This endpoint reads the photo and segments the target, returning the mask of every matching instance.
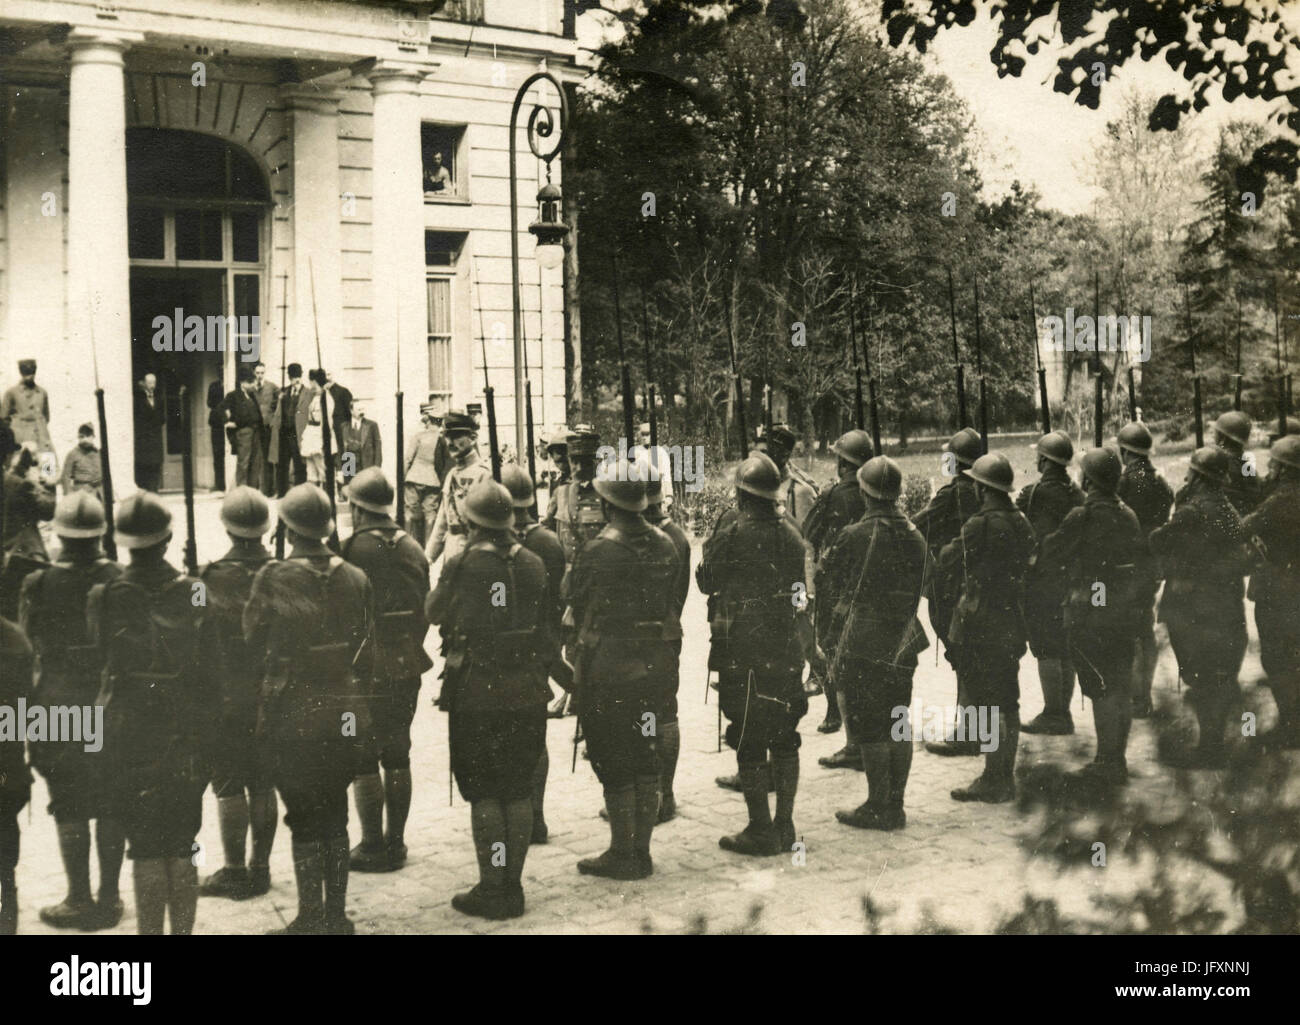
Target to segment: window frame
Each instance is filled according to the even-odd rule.
[[[451,167],[452,179],[452,187],[450,191],[443,193],[423,191],[424,203],[429,204],[472,205],[468,164],[468,146],[469,124],[459,122],[447,122],[434,119],[421,119],[421,151],[422,177],[421,184],[423,189],[425,172],[423,128],[427,125],[440,129],[459,130],[455,143]]]

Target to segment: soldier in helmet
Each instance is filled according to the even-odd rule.
[[[170,512],[157,496],[143,491],[120,502],[115,518],[117,545],[130,551],[130,563],[118,578],[94,584],[87,601],[87,632],[105,665],[98,703],[105,707],[103,744],[108,791],[105,812],[123,823],[132,860],[138,933],[160,935],[168,918],[172,934],[189,935],[194,925],[198,894],[195,838],[201,826],[203,793],[211,776],[204,733],[217,714],[219,696],[200,645],[205,608],[193,599],[203,585],[171,566],[164,558],[172,536]]]
[[[351,853],[351,870],[366,872],[398,870],[405,864],[407,849],[403,838],[412,796],[410,760],[410,730],[416,710],[422,674],[434,665],[423,648],[428,626],[423,610],[429,590],[429,566],[418,543],[392,520],[390,512],[395,499],[394,488],[380,467],[363,469],[346,487],[353,514],[353,532],[340,549],[344,559],[363,570],[370,582],[374,598],[376,648],[370,710],[373,733],[373,750],[367,752],[365,765],[360,765],[353,785],[357,814],[363,831],[360,843]]]
[[[1300,605],[1300,435],[1287,435],[1276,439],[1270,449],[1266,497],[1243,524],[1248,535],[1253,538],[1264,562],[1251,578],[1262,665],[1278,709],[1278,722],[1272,736],[1282,748],[1300,748],[1300,615],[1296,615]]]
[[[1058,431],[1044,434],[1037,443],[1039,481],[1026,485],[1017,496],[1016,505],[1031,523],[1037,544],[1026,586],[1026,623],[1030,648],[1037,661],[1044,703],[1043,713],[1021,726],[1024,733],[1073,734],[1073,725],[1069,704],[1073,692],[1075,671],[1067,656],[1063,615],[1063,594],[1059,593],[1059,581],[1052,579],[1041,559],[1042,544],[1060,525],[1070,511],[1084,503],[1084,494],[1069,477],[1068,468],[1073,457],[1073,447],[1068,435]]]
[[[476,483],[491,476],[492,468],[480,461],[477,449],[478,422],[472,417],[462,412],[452,411],[445,416],[442,433],[455,464],[442,480],[442,497],[435,522],[431,530],[425,553],[431,566],[441,555],[453,555],[464,546],[468,529],[461,506],[471,487]]]
[[[18,899],[16,883],[16,873],[20,844],[19,814],[30,798],[31,776],[25,760],[23,743],[0,743],[0,936],[16,935],[18,918]],[[29,696],[32,673],[32,648],[20,628],[10,620],[0,617],[0,707],[13,708]]]
[[[974,481],[968,472],[980,456],[981,442],[979,433],[968,427],[956,433],[945,445],[941,463],[942,473],[951,479],[935,493],[926,508],[912,519],[925,539],[933,561],[937,561],[943,547],[960,538],[964,524],[981,507]],[[931,576],[928,596],[930,624],[935,634],[943,643],[945,657],[957,673],[957,704],[960,709],[968,704],[965,682],[949,641],[949,631],[958,595],[959,579],[950,574],[936,572]],[[978,755],[979,742],[955,738],[925,742],[926,750],[939,755]]]
[[[1246,453],[1253,424],[1246,414],[1238,410],[1231,410],[1218,417],[1213,426],[1216,447],[1228,455],[1232,467],[1225,493],[1239,515],[1244,516],[1253,511],[1262,498],[1261,482],[1253,458]]]
[[[1143,423],[1134,420],[1119,431],[1118,442],[1124,468],[1116,496],[1136,514],[1145,537],[1168,520],[1174,497],[1172,488],[1150,461],[1153,437]],[[1133,714],[1134,718],[1146,718],[1151,712],[1151,689],[1158,658],[1157,644],[1154,632],[1156,596],[1160,583],[1153,560],[1148,560],[1149,572],[1143,581],[1138,603],[1137,639],[1134,659]]]
[[[556,535],[532,518],[532,509],[535,499],[535,490],[526,470],[516,463],[502,467],[502,482],[511,495],[514,512],[513,534],[522,546],[540,558],[546,570],[546,611],[550,639],[557,645],[550,662],[550,670],[562,687],[561,700],[572,687],[572,671],[560,656],[558,646],[564,609],[562,587],[565,567],[564,552]],[[533,808],[532,844],[547,843],[549,832],[544,815],[544,798],[549,769],[549,754],[544,743],[535,773],[532,798]]]
[[[278,810],[273,783],[257,748],[256,731],[260,687],[264,672],[264,651],[245,644],[241,622],[256,573],[273,558],[262,542],[271,527],[269,504],[260,491],[242,484],[225,494],[219,515],[232,545],[227,554],[202,568],[199,575],[205,586],[208,613],[204,620],[203,648],[220,682],[221,707],[213,756],[212,788],[217,801],[224,865],[201,883],[200,895],[241,900],[267,893],[270,888],[269,859],[277,827]],[[251,831],[252,851],[246,865],[247,839]]]
[[[519,918],[525,911],[522,872],[533,831],[532,794],[536,769],[546,742],[546,668],[550,651],[547,575],[543,559],[523,547],[511,531],[516,518],[509,490],[489,478],[476,484],[465,499],[464,512],[472,526],[467,548],[444,562],[437,586],[426,602],[427,619],[443,626],[449,641],[446,693],[452,768],[462,796],[471,804],[471,827],[481,880],[470,891],[452,897],[452,906],[462,913],[492,919]]]
[[[324,542],[334,530],[329,499],[318,486],[309,483],[294,486],[278,503],[291,553],[284,561],[269,561],[258,573],[242,618],[245,641],[265,653],[258,736],[286,811],[285,822],[290,827],[298,900],[298,915],[280,934],[352,934],[356,929],[345,913],[349,863],[347,790],[356,772],[368,732],[366,687],[372,679],[374,596],[365,572],[331,553]]]
[[[745,855],[770,856],[790,851],[797,838],[792,814],[798,788],[800,739],[797,726],[808,705],[801,681],[805,659],[823,663],[808,622],[803,542],[795,527],[778,512],[781,480],[776,464],[762,453],[753,453],[736,469],[737,516],[720,526],[706,542],[696,578],[701,591],[714,598],[709,666],[719,673],[719,701],[728,722],[726,741],[735,751],[749,822],[740,833],[720,838],[721,848]],[[776,792],[775,816],[768,803],[769,773]]]
[[[682,640],[679,635],[674,642],[679,660],[674,663],[675,675],[663,702],[663,716],[659,724],[660,804],[658,823],[668,822],[677,815],[674,788],[675,776],[680,750],[680,726],[678,714],[678,693],[680,682],[680,659]],[[647,489],[647,505],[644,515],[647,522],[664,532],[672,540],[681,563],[676,596],[676,613],[679,624],[689,590],[691,552],[689,540],[680,525],[667,516],[662,501],[663,491],[651,485]],[[642,478],[649,480],[648,464],[640,459]]]
[[[858,828],[892,830],[905,826],[904,793],[913,755],[909,715],[913,677],[919,654],[930,645],[916,615],[927,575],[929,558],[924,539],[897,506],[902,484],[902,471],[892,459],[878,455],[857,472],[867,511],[862,519],[842,530],[825,562],[838,598],[829,633],[836,653],[830,672],[844,697],[846,734],[856,744],[868,784],[868,800],[853,811],[837,811],[838,821]]]
[[[581,873],[619,879],[641,879],[653,873],[650,846],[660,800],[659,724],[664,718],[663,700],[676,681],[680,625],[676,611],[681,562],[672,540],[642,516],[647,505],[646,486],[636,468],[623,459],[603,465],[594,482],[608,524],[580,549],[566,589],[578,635],[575,687],[579,715],[594,770],[603,788],[611,836],[609,849],[600,856],[578,862]]]
[[[564,552],[567,572],[571,571],[582,548],[604,528],[605,522],[601,499],[594,487],[599,436],[591,425],[578,424],[567,437],[567,452],[573,478],[552,491],[543,525],[556,534]],[[577,627],[566,610],[563,626],[563,641],[571,663],[574,657],[572,647],[576,641]],[[547,713],[553,717],[560,717],[572,711],[572,694],[559,696],[550,706]]]
[[[1225,762],[1224,731],[1233,700],[1238,694],[1237,677],[1247,644],[1242,576],[1250,570],[1244,529],[1226,493],[1237,467],[1224,451],[1206,446],[1193,452],[1185,486],[1179,491],[1172,519],[1150,535],[1150,547],[1159,559],[1165,582],[1158,618],[1166,624],[1182,678],[1187,683],[1199,725],[1199,745],[1193,760],[1203,767],[1217,767]]]
[[[790,515],[801,529],[817,498],[817,488],[811,479],[801,470],[792,464],[791,459],[797,438],[787,424],[774,424],[769,432],[760,427],[756,449],[770,457],[781,472],[780,500],[786,514]]]
[[[59,501],[53,525],[61,545],[58,561],[25,577],[19,604],[19,621],[34,650],[34,691],[37,701],[46,706],[92,706],[99,691],[102,663],[86,632],[86,604],[91,587],[118,578],[122,567],[103,556],[99,542],[106,529],[104,507],[91,492],[72,492]],[[121,823],[103,808],[100,759],[77,744],[38,743],[31,746],[32,763],[46,780],[69,892],[60,904],[42,909],[41,920],[57,928],[108,928],[117,924],[123,912],[118,886],[125,841]],[[91,896],[90,863],[90,820],[96,820],[95,836],[100,878],[98,902]]]
[[[837,458],[837,483],[819,496],[815,507],[802,524],[806,541],[812,548],[814,569],[811,593],[816,598],[811,609],[819,643],[831,658],[834,654],[826,645],[825,634],[838,596],[826,589],[830,584],[826,577],[824,560],[840,531],[863,516],[865,505],[856,478],[857,472],[874,454],[870,435],[866,431],[854,429],[841,436],[831,447]],[[842,726],[842,710],[833,682],[824,681],[828,709],[818,731],[824,733],[836,732]],[[856,760],[852,746],[847,743],[842,750],[820,762],[826,766],[852,765]]]
[[[1065,581],[1067,588],[1063,626],[1068,638],[1068,653],[1078,672],[1082,692],[1092,701],[1097,740],[1096,758],[1078,775],[1111,787],[1127,780],[1126,750],[1132,711],[1133,655],[1149,571],[1147,542],[1136,515],[1115,495],[1123,472],[1119,456],[1111,449],[1095,448],[1083,455],[1083,485],[1087,495],[1084,505],[1070,511],[1057,530],[1045,538],[1039,548],[1039,563],[1048,573]]]
[[[984,771],[970,786],[951,791],[954,800],[999,803],[1015,798],[1014,769],[1019,733],[1019,699],[1018,666],[1027,641],[1021,610],[1023,583],[1034,547],[1032,527],[1010,498],[1015,476],[1007,458],[998,452],[979,456],[969,470],[981,506],[963,525],[959,536],[940,551],[937,572],[953,583],[944,585],[958,596],[948,635],[960,689],[964,683],[965,699],[959,698],[959,721],[969,738],[973,719],[987,717],[991,749],[986,750]]]

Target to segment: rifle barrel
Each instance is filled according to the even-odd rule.
[[[194,481],[192,456],[191,417],[188,386],[181,386],[178,395],[181,411],[182,449],[182,468],[186,524],[186,538],[184,559],[187,573],[192,576],[197,576],[198,568],[194,508]]]
[[[989,449],[988,439],[989,435],[987,410],[986,383],[982,365],[982,341],[979,297],[978,276],[974,281],[974,297],[975,331],[977,362],[977,372],[979,379],[981,453],[987,453]]]
[[[100,436],[100,459],[106,530],[103,539],[103,548],[109,559],[116,561],[117,555],[115,536],[113,487],[105,407],[104,390],[97,385],[95,390]]]

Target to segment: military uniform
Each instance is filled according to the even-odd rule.
[[[440,447],[445,447],[440,432],[432,427],[427,427],[410,438],[405,456],[404,494],[402,498],[405,504],[407,527],[418,544],[424,545],[436,521],[441,498],[442,479],[437,469]]]
[[[56,502],[53,490],[26,476],[5,471],[4,502],[3,570],[0,574],[0,617],[17,620],[19,595],[24,576],[50,561],[38,524],[53,519]]]
[[[443,481],[442,496],[435,521],[430,534],[427,551],[440,542],[443,546],[442,555],[445,560],[463,548],[468,530],[462,507],[470,488],[481,480],[490,479],[492,474],[490,466],[480,461],[476,452],[471,448],[464,463],[454,466]]]
[[[1189,686],[1202,727],[1200,754],[1211,763],[1220,759],[1223,752],[1223,729],[1230,702],[1237,692],[1237,677],[1247,644],[1243,578],[1249,567],[1242,524],[1224,491],[1232,463],[1223,453],[1204,448],[1193,454],[1193,474],[1199,457],[1205,465],[1205,477],[1195,477],[1180,491],[1172,518],[1150,535],[1151,548],[1159,560],[1165,580],[1158,618],[1166,624],[1182,678]]]
[[[1070,512],[1084,503],[1084,493],[1070,478],[1065,467],[1051,462],[1037,481],[1022,488],[1016,499],[1016,506],[1027,518],[1033,530],[1039,553],[1045,539],[1057,530]],[[1029,647],[1037,659],[1062,659],[1066,657],[1066,646],[1062,600],[1052,581],[1040,569],[1037,554],[1031,564],[1026,590],[1026,608],[1034,611],[1026,617]]]
[[[20,445],[29,442],[35,445],[38,452],[52,452],[52,444],[48,428],[50,416],[48,392],[35,382],[29,385],[21,381],[5,391],[0,401],[0,418],[8,421],[16,442]]]
[[[1300,615],[1296,614],[1300,606],[1300,469],[1292,468],[1288,478],[1278,481],[1258,508],[1244,520],[1244,530],[1254,541],[1263,561],[1251,578],[1251,594],[1255,603],[1255,618],[1260,640],[1260,658],[1278,707],[1279,717],[1276,733],[1285,746],[1294,747],[1300,744]],[[1293,440],[1275,443],[1275,448],[1288,443],[1294,452],[1300,445]]]
[[[979,507],[975,486],[963,470],[935,493],[926,507],[914,517],[913,522],[924,538],[932,557],[936,560],[945,546],[960,537],[963,528]],[[953,661],[947,650],[949,646],[949,630],[958,594],[946,586],[949,580],[940,575],[934,575],[928,595],[930,623],[935,633],[944,643],[946,656]]]
[[[31,778],[24,757],[24,744],[7,739],[0,743],[0,936],[16,934],[18,915],[16,868],[19,856],[20,836],[18,815],[30,798]],[[16,710],[19,700],[29,697],[33,650],[21,629],[9,620],[0,618],[0,706]]]

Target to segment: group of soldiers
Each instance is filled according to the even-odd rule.
[[[450,412],[441,431],[452,460],[424,547],[393,520],[394,487],[377,466],[347,484],[353,532],[338,544],[329,495],[311,483],[294,486],[277,504],[289,554],[277,560],[263,542],[274,527],[266,498],[246,486],[228,492],[220,508],[231,549],[192,578],[166,562],[172,515],[157,495],[141,491],[117,505],[115,534],[128,565],[103,557],[104,510],[92,492],[67,494],[53,511],[59,558],[23,576],[16,623],[0,622],[0,702],[104,708],[103,750],[32,742],[31,761],[47,782],[69,889],[65,901],[40,913],[54,927],[108,928],[120,921],[119,873],[129,844],[140,933],[190,932],[199,894],[243,900],[268,893],[279,800],[291,835],[299,911],[280,933],[352,933],[345,907],[349,873],[399,871],[406,863],[405,827],[412,799],[411,734],[431,624],[440,628],[444,668],[437,706],[448,713],[450,767],[469,812],[480,881],[451,901],[464,914],[503,920],[524,914],[523,869],[530,844],[546,842],[548,679],[562,689],[549,714],[572,707],[603,794],[609,849],[576,865],[583,874],[627,881],[651,876],[653,830],[675,816],[682,614],[691,581],[691,544],[669,516],[652,452],[598,463],[599,434],[580,424],[550,453],[561,472],[539,523],[533,479],[514,463],[494,469],[479,459],[475,418]],[[950,480],[912,520],[900,508],[903,472],[858,429],[835,442],[838,481],[821,492],[790,463],[796,437],[786,426],[770,427],[735,471],[735,500],[706,539],[694,580],[708,599],[711,673],[739,774],[718,781],[743,793],[748,821],[719,845],[742,856],[775,857],[798,844],[799,724],[814,694],[826,692],[825,733],[844,729],[847,744],[821,764],[865,771],[868,800],[836,818],[859,829],[899,830],[913,751],[909,706],[918,655],[931,644],[918,615],[922,598],[957,680],[958,723],[926,749],[941,755],[984,755],[984,770],[954,800],[1010,801],[1019,732],[1069,733],[1074,676],[1094,705],[1097,757],[1077,775],[1094,787],[1122,785],[1130,719],[1149,714],[1156,600],[1200,723],[1197,765],[1220,766],[1246,638],[1243,578],[1250,576],[1264,668],[1280,714],[1268,741],[1294,748],[1300,730],[1300,436],[1273,442],[1266,482],[1256,476],[1245,416],[1229,412],[1215,423],[1216,446],[1196,450],[1177,496],[1150,464],[1151,433],[1138,421],[1120,430],[1117,447],[1084,452],[1076,487],[1070,438],[1046,433],[1037,444],[1040,479],[1015,493],[1012,465],[967,428],[948,441],[940,464]],[[0,931],[16,930],[17,813],[31,792],[21,745],[0,744]],[[224,867],[200,882],[196,866],[203,793],[210,782],[217,798]],[[1038,660],[1045,710],[1021,727],[1018,670],[1027,644]],[[361,842],[348,846],[348,786],[352,786]],[[90,879],[91,821],[99,870],[97,895]],[[986,714],[992,728],[982,743],[971,731]]]

